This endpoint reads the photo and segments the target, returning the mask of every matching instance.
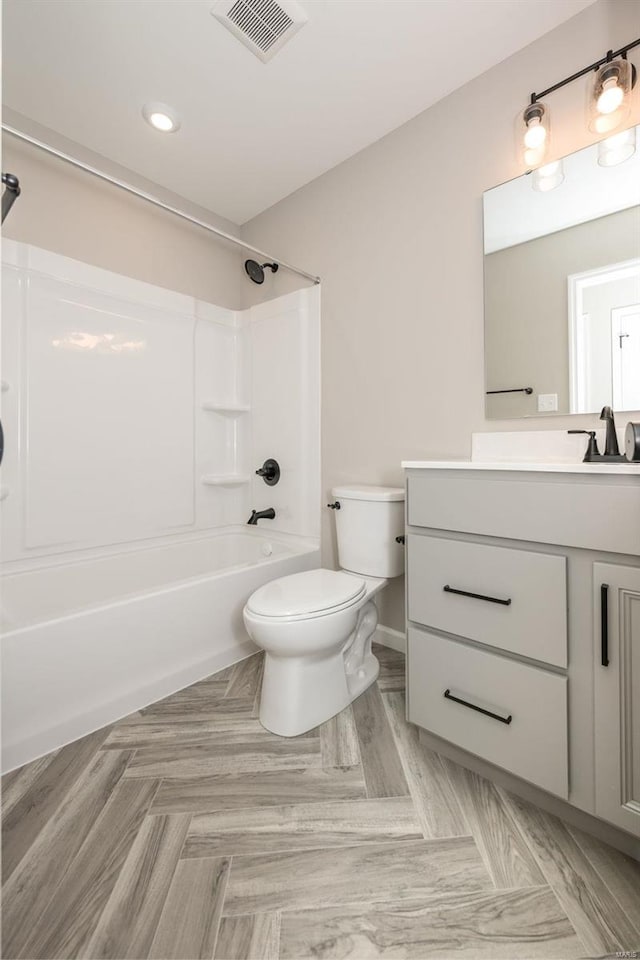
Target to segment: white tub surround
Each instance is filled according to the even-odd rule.
[[[4,622],[3,663],[5,764],[15,766],[231,663],[254,650],[242,625],[241,608],[251,592],[269,578],[319,565],[319,287],[303,290],[246,311],[232,311],[20,243],[3,241],[2,411],[6,453],[2,468],[2,558]],[[267,487],[254,473],[267,456],[279,460],[282,475],[277,487]],[[276,519],[244,533],[252,509],[276,508]],[[271,560],[259,554],[261,538],[274,538]]]
[[[232,311],[24,244],[3,241],[2,401],[6,446],[2,472],[2,526],[4,563],[194,532],[246,521],[252,508],[277,507],[272,530],[319,537],[319,288],[306,289],[245,311]],[[281,462],[281,481],[275,489],[265,486],[253,473],[269,455]]]
[[[640,858],[640,728],[635,708],[640,694],[640,465],[517,462],[514,444],[505,454],[510,461],[406,462],[407,515],[408,718],[423,728],[421,736],[429,746],[517,791]],[[473,450],[496,458],[501,445],[476,443]],[[525,454],[529,433],[522,433],[521,456]]]

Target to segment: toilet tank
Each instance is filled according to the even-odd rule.
[[[396,542],[396,537],[404,534],[404,488],[362,485],[344,485],[332,488],[332,498],[340,504],[340,509],[335,510],[339,565],[344,570],[367,576],[386,578],[396,577],[404,573],[404,546]]]

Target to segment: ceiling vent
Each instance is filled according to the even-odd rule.
[[[307,14],[294,0],[219,0],[210,12],[264,63],[270,60],[295,34],[307,21]]]

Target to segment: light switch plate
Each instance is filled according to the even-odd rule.
[[[538,394],[537,407],[538,412],[554,412],[558,410],[558,395],[554,393],[555,394]]]

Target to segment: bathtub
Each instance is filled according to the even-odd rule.
[[[2,584],[2,703],[3,773],[118,719],[239,660],[255,651],[242,622],[242,609],[251,592],[271,579],[320,566],[318,542],[281,534],[270,536],[262,529],[241,527],[211,536],[163,546],[132,550],[111,556],[4,574]]]

